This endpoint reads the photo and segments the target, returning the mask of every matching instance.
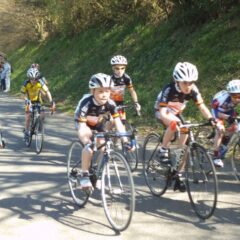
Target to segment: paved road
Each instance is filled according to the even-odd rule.
[[[1,150],[0,160],[0,240],[28,240],[33,239],[56,240],[115,239],[128,240],[132,239],[145,240],[173,239],[196,240],[206,239],[229,240],[239,239],[240,209],[240,184],[236,182],[226,166],[225,171],[219,172],[220,188],[218,207],[215,214],[211,219],[204,221],[198,219],[191,208],[186,193],[174,193],[171,188],[162,198],[153,197],[144,183],[141,167],[134,175],[136,190],[136,210],[130,227],[125,231],[119,234],[115,233],[106,220],[99,196],[96,192],[84,209],[79,210],[73,203],[69,193],[66,178],[66,156],[69,145],[76,135],[73,126],[72,118],[58,113],[52,117],[47,118],[46,125],[47,131],[44,149],[40,155],[36,155],[33,148],[27,149],[22,140],[22,131],[24,120],[22,100],[0,94],[0,120],[8,148]]]

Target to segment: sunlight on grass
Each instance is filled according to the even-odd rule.
[[[89,28],[74,38],[53,38],[41,44],[29,43],[16,51],[9,58],[13,65],[14,71],[12,75],[12,82],[13,90],[17,93],[26,77],[26,71],[32,62],[39,62],[43,73],[49,81],[49,87],[54,97],[59,103],[59,109],[72,112],[75,106],[84,93],[88,92],[88,81],[91,75],[98,72],[103,72],[111,74],[110,58],[115,54],[121,54],[127,56],[129,64],[126,72],[132,77],[143,111],[143,116],[140,120],[130,113],[129,118],[137,121],[153,124],[153,107],[155,99],[164,85],[172,81],[172,72],[175,65],[178,61],[189,61],[197,65],[199,72],[199,78],[198,85],[208,105],[212,96],[224,87],[230,79],[239,77],[240,72],[240,47],[239,43],[240,35],[239,27],[240,22],[236,12],[230,12],[231,18],[226,16],[199,27],[197,31],[193,31],[177,26],[176,21],[163,22],[156,26],[133,22],[121,26],[117,25],[108,29],[96,28]],[[187,117],[197,112],[197,108],[190,104],[186,113]],[[126,90],[127,99],[131,102],[129,95]]]

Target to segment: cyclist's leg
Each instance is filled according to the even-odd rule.
[[[85,123],[79,123],[78,126],[78,135],[80,142],[82,142],[84,146],[84,148],[82,152],[82,167],[83,171],[88,171],[90,166],[92,155],[92,151],[89,146],[89,144],[91,144],[92,131],[91,130]]]
[[[155,116],[166,126],[166,130],[164,135],[163,138],[162,143],[162,147],[167,148],[169,147],[170,143],[173,138],[176,131],[177,131],[178,125],[181,121],[180,120],[177,116],[170,112],[166,109],[162,109],[160,115],[160,112],[156,112]]]
[[[174,137],[175,133],[176,132],[178,127],[178,122],[179,124],[180,120],[177,116],[170,112],[169,112],[167,108],[163,108],[161,109],[155,113],[156,118],[160,120],[162,124],[166,127],[166,130],[163,136],[162,142],[161,146],[159,150],[159,157],[161,162],[164,163],[169,164],[170,162],[170,158],[169,153],[170,149],[169,148],[171,141]]]
[[[183,148],[186,146],[186,142],[188,138],[188,134],[183,134],[182,132],[180,136],[179,143],[180,147]],[[187,158],[185,158],[187,157],[183,158],[179,165],[178,171],[180,172],[184,172],[185,170],[185,169]]]
[[[82,167],[83,177],[81,180],[81,184],[83,188],[87,188],[92,186],[91,182],[89,178],[89,169],[90,167],[93,154],[93,152],[91,148],[90,148],[92,133],[91,129],[85,124],[87,123],[78,123],[78,135],[80,142],[82,142],[84,147],[82,151],[82,156],[78,156],[82,158]]]
[[[30,123],[30,112],[31,111],[27,110],[25,112],[25,130],[28,131],[29,131]]]
[[[178,190],[182,192],[184,192],[186,191],[185,180],[184,172],[185,172],[187,160],[188,159],[188,155],[185,151],[185,153],[182,159],[179,164],[179,166],[176,173],[175,180],[174,191]],[[179,146],[184,149],[186,147],[186,143],[189,135],[182,129],[180,131]]]
[[[218,167],[223,167],[223,163],[220,154],[220,146],[222,142],[222,140],[224,136],[226,131],[225,132],[224,122],[222,121],[218,121],[218,127],[216,131],[216,133],[214,139],[214,143],[213,147],[214,151],[213,161],[215,166]]]
[[[122,111],[120,113],[120,118],[125,128],[126,131],[126,113],[124,109],[122,109]]]

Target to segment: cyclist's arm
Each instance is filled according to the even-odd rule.
[[[49,102],[52,103],[53,101],[52,96],[49,90],[46,92]]]
[[[134,103],[138,103],[138,99],[137,94],[134,88],[132,87],[127,89],[129,89],[129,92],[131,96]]]
[[[200,111],[206,119],[209,119],[213,118],[213,117],[210,111],[204,103],[203,102],[201,103],[198,105],[197,105]]]
[[[46,85],[45,83],[42,87],[42,88],[46,94],[50,103],[54,102],[53,101],[52,96],[47,86]]]

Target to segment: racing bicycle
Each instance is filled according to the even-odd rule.
[[[188,194],[191,205],[197,216],[202,219],[206,219],[212,216],[215,210],[217,204],[218,186],[218,182],[216,172],[211,158],[204,147],[195,141],[193,131],[192,129],[200,126],[204,126],[210,123],[185,123],[180,127],[189,135],[186,146],[182,147],[172,144],[170,151],[171,164],[166,166],[159,161],[159,157],[157,153],[162,141],[163,134],[151,133],[146,137],[143,146],[143,166],[145,181],[153,195],[158,196],[163,195],[176,179],[178,168],[181,162],[185,161],[186,164],[185,169],[185,181]]]
[[[43,148],[44,136],[44,120],[42,116],[41,115],[42,112],[44,112],[44,107],[40,104],[42,103],[31,103],[30,120],[30,131],[28,136],[25,136],[25,143],[27,147],[30,147],[32,142],[33,136],[34,134],[35,136],[35,149],[37,154],[40,154]],[[51,110],[51,114],[53,114],[53,110]]]
[[[124,231],[130,224],[135,207],[135,195],[134,184],[130,168],[124,157],[121,153],[114,151],[113,146],[112,138],[128,137],[130,134],[126,133],[122,134],[115,132],[93,132],[93,139],[92,148],[94,152],[94,156],[89,170],[90,179],[94,188],[92,189],[97,189],[97,183],[100,185],[102,201],[106,217],[113,228],[118,231]],[[81,157],[83,145],[80,141],[73,141],[69,150],[67,162],[67,172],[68,182],[73,200],[79,207],[83,207],[87,202],[92,193],[92,190],[81,188],[80,180],[83,175],[82,170],[82,159]],[[106,141],[98,147],[97,141],[100,138]],[[101,153],[100,149],[104,150]]]
[[[226,127],[226,133],[224,137],[226,143],[224,144],[222,143],[220,147],[220,153],[221,151],[223,156],[228,153],[230,153],[231,166],[232,168],[233,174],[238,181],[240,181],[240,117],[235,117],[235,123],[236,129],[232,135],[231,134],[232,130],[230,125],[230,129]],[[195,135],[196,139],[204,145],[208,150],[211,155],[213,155],[213,149],[214,137],[215,133],[210,131],[209,130],[208,128],[204,127],[203,128],[199,128]],[[231,137],[228,136],[231,135]]]

